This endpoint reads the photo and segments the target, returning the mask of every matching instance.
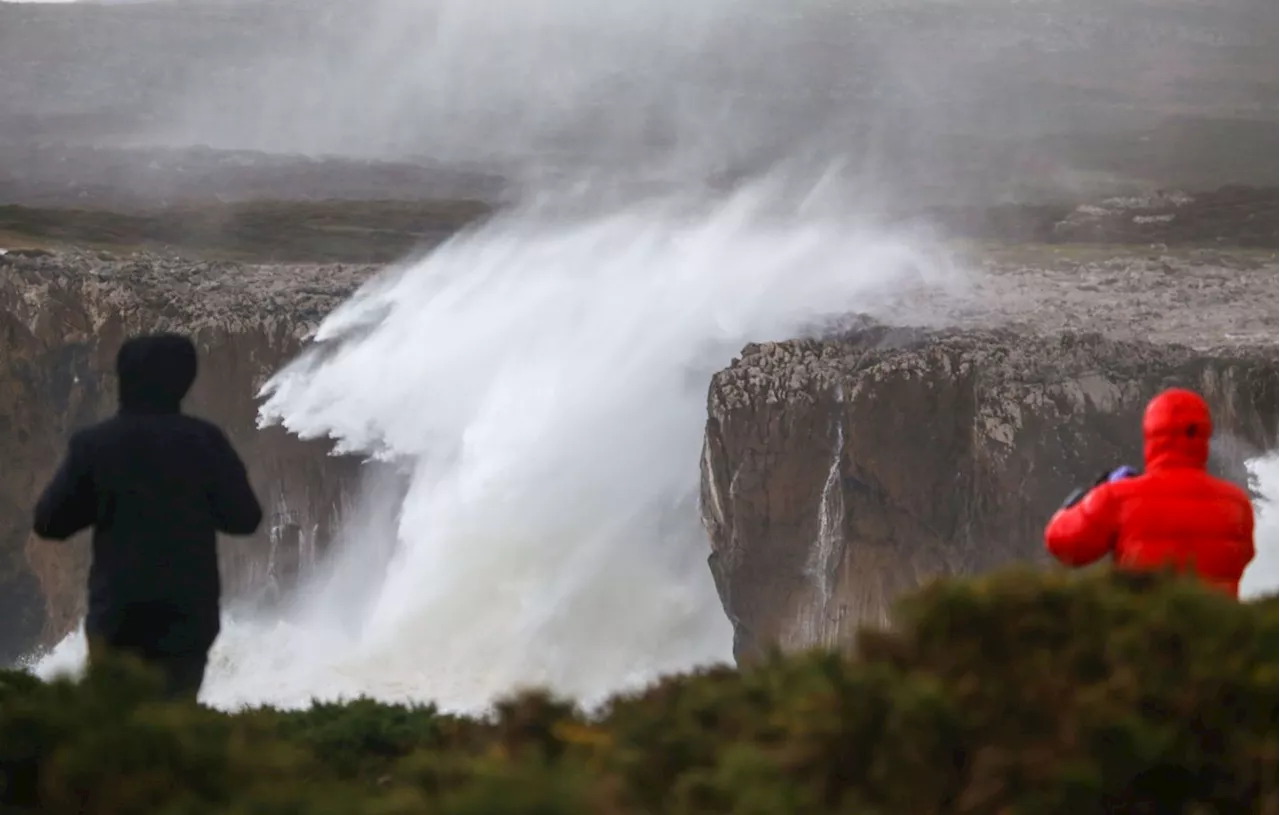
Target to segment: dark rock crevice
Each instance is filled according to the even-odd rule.
[[[833,338],[753,345],[712,381],[702,463],[702,512],[712,543],[710,565],[726,611],[735,625],[737,657],[750,660],[772,645],[790,648],[847,642],[858,625],[885,621],[891,600],[934,575],[980,572],[1010,561],[1044,561],[1040,542],[1043,523],[1071,488],[1120,463],[1141,464],[1141,414],[1149,397],[1168,385],[1190,386],[1205,395],[1214,410],[1220,438],[1212,465],[1218,473],[1244,483],[1243,457],[1277,446],[1277,354],[1275,346],[1200,353],[1184,347],[1113,341],[1094,334],[1037,337],[1011,331],[926,331],[863,325]]]

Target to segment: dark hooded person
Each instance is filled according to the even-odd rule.
[[[197,350],[186,337],[166,334],[131,338],[118,351],[119,409],[114,417],[73,434],[60,467],[38,501],[33,528],[38,537],[63,541],[92,526],[93,530],[86,627],[91,663],[105,649],[130,653],[160,671],[171,697],[195,699],[202,683],[210,649],[219,632],[221,589],[215,535],[253,535],[263,516],[241,460],[222,431],[209,422],[181,413],[181,403],[197,377]]]
[[[1085,566],[1110,555],[1117,567],[1134,570],[1152,570],[1168,568],[1197,575],[1204,583],[1236,597],[1243,572],[1255,556],[1253,507],[1246,492],[1232,483],[1211,476],[1206,470],[1213,427],[1208,406],[1198,394],[1185,389],[1169,389],[1156,396],[1146,408],[1143,424],[1145,468],[1141,475],[1125,467],[1103,475],[1089,491],[1076,490],[1050,521],[1045,532],[1046,549],[1057,559],[1068,566]]]

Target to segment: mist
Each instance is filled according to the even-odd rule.
[[[596,172],[640,183],[721,182],[787,163],[840,166],[860,184],[922,195],[1008,197],[1041,188],[1078,192],[1119,169],[1136,179],[1233,181],[1275,159],[1274,125],[1276,106],[1276,4],[1258,0],[1234,2],[1024,2],[749,0],[483,0],[378,0],[372,3],[172,1],[93,9],[50,7],[20,25],[0,25],[0,54],[22,52],[29,58],[0,76],[0,110],[45,109],[45,137],[52,112],[77,122],[76,138],[112,145],[207,145],[214,148],[420,161],[480,168],[533,183]],[[1147,140],[1142,150],[1108,141],[1107,134],[1141,132]],[[71,32],[71,14],[95,15],[92,34]]]

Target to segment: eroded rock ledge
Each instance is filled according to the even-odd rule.
[[[278,428],[256,429],[256,392],[268,376],[294,355],[317,322],[375,270],[368,266],[256,266],[228,263],[195,263],[142,254],[124,259],[95,253],[0,254],[0,661],[11,659],[39,642],[51,643],[71,628],[83,612],[83,582],[88,560],[85,541],[60,546],[29,537],[30,510],[73,430],[115,410],[114,356],[124,336],[145,331],[179,329],[194,337],[201,350],[201,371],[186,408],[221,424],[243,455],[268,517],[256,539],[225,542],[222,555],[228,594],[264,593],[285,586],[324,546],[356,462],[328,457],[325,442],[301,442]]]
[[[1147,400],[1164,386],[1193,386],[1210,401],[1219,429],[1214,465],[1221,473],[1243,480],[1243,450],[1276,446],[1278,353],[1275,345],[1200,352],[1182,346],[1112,341],[1094,333],[1043,337],[1002,330],[930,332],[867,325],[834,339],[751,345],[711,382],[702,466],[702,513],[713,545],[710,563],[724,607],[735,627],[735,653],[741,662],[776,644],[790,650],[816,644],[844,644],[860,624],[882,621],[893,598],[934,574],[976,572],[1007,561],[1042,559],[1042,525],[1071,487],[1118,463],[1141,463],[1140,417]]]

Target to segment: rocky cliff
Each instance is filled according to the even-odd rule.
[[[1222,440],[1214,463],[1221,473],[1243,479],[1241,449],[1276,446],[1277,408],[1277,352],[1274,344],[1202,352],[1183,346],[1114,341],[1092,333],[1042,337],[1002,329],[932,333],[867,325],[832,339],[751,345],[711,383],[702,466],[702,512],[713,545],[710,564],[726,611],[735,626],[735,655],[749,660],[774,643],[786,649],[845,642],[859,624],[884,620],[893,597],[935,574],[975,572],[1006,561],[1042,559],[1040,537],[1044,522],[1072,487],[1119,463],[1141,463],[1140,419],[1146,401],[1160,389],[1175,384],[1193,387],[1209,398]]]
[[[366,266],[251,266],[227,263],[191,263],[147,255],[124,258],[82,253],[11,253],[0,256],[0,662],[14,658],[38,642],[51,643],[74,626],[83,610],[83,583],[88,561],[85,540],[58,545],[29,536],[31,506],[62,454],[67,437],[75,429],[115,410],[114,354],[124,336],[145,331],[180,330],[192,335],[201,351],[201,373],[187,401],[187,410],[221,424],[244,458],[268,516],[254,539],[225,541],[221,552],[228,593],[233,596],[270,594],[284,587],[324,547],[356,462],[328,457],[324,442],[301,442],[278,428],[256,430],[256,391],[270,374],[295,353],[316,322],[374,270]]]

